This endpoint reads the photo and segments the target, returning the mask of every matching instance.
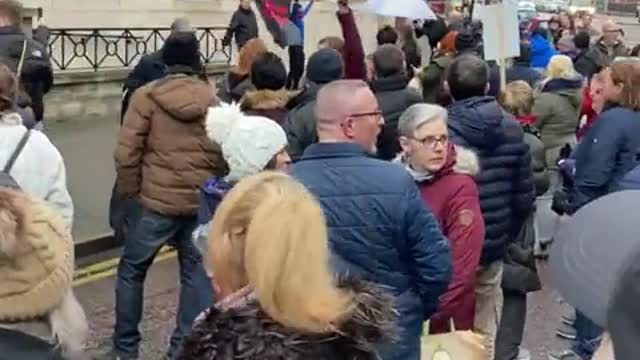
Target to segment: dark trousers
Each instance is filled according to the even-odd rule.
[[[496,345],[495,360],[513,360],[517,358],[520,346],[522,342],[523,338],[526,319],[527,307],[527,296],[522,293],[504,290],[504,300],[501,320],[496,339]]]
[[[298,88],[300,80],[304,72],[305,66],[305,55],[303,46],[296,45],[292,45],[288,47],[289,59],[289,72],[287,80],[287,89],[293,90]]]
[[[122,356],[137,356],[141,337],[139,326],[143,312],[143,298],[144,282],[149,268],[158,252],[165,244],[169,244],[177,249],[178,255],[180,286],[179,301],[176,318],[176,328],[170,339],[169,357],[177,352],[184,336],[188,335],[197,315],[213,304],[213,290],[203,267],[201,255],[192,242],[192,233],[197,224],[196,216],[166,216],[144,209],[142,214],[133,231],[127,235],[123,254],[118,265],[116,288],[116,321],[113,342],[115,352]]]

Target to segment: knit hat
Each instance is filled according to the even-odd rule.
[[[61,303],[72,282],[74,269],[74,246],[69,232],[61,217],[43,202],[18,191],[0,189],[0,284],[0,322],[22,321],[34,319],[48,314]]]
[[[469,50],[473,50],[476,46],[473,34],[468,31],[462,31],[457,34],[455,41],[455,48],[458,53],[463,52]]]
[[[324,48],[315,52],[309,59],[307,64],[306,75],[307,79],[317,84],[325,84],[343,78],[343,71],[344,67],[341,55],[335,50],[328,48]]]
[[[164,63],[168,66],[182,65],[192,67],[197,66],[200,62],[199,43],[194,33],[186,32],[179,32],[170,35],[165,42],[162,51],[162,56]]]
[[[229,173],[225,179],[232,183],[236,182],[244,178],[261,172],[273,158],[277,154],[287,146],[287,138],[281,126],[274,121],[265,117],[257,116],[248,116],[241,112],[238,104],[223,104],[217,107],[209,109],[206,122],[207,133],[210,139],[220,145],[225,159],[229,167]]]

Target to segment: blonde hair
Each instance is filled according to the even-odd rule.
[[[576,76],[576,72],[573,65],[571,58],[565,55],[554,55],[549,62],[546,70],[548,78],[570,78]]]
[[[531,114],[534,103],[534,99],[533,90],[527,82],[519,80],[507,84],[504,90],[500,94],[498,100],[503,109],[509,113],[517,117],[522,117]]]
[[[253,286],[260,306],[272,319],[288,327],[315,333],[334,331],[341,319],[350,313],[353,306],[352,294],[337,288],[329,268],[328,234],[321,208],[317,202],[303,186],[282,172],[265,171],[242,180],[226,195],[216,212],[209,236],[207,263],[213,269],[216,280],[236,290],[248,285]]]

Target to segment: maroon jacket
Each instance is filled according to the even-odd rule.
[[[423,198],[438,220],[443,233],[449,241],[452,255],[453,269],[452,278],[447,291],[440,297],[438,311],[431,317],[430,322],[431,333],[449,332],[449,320],[453,318],[456,328],[460,330],[469,330],[473,328],[475,307],[475,275],[480,259],[485,233],[484,222],[480,207],[478,190],[473,177],[479,170],[478,161],[474,153],[468,150],[450,145],[447,162],[443,168],[435,175],[434,179],[418,184]]]
[[[345,68],[345,79],[360,79],[365,80],[366,76],[365,57],[364,50],[361,39],[352,10],[349,13],[345,14],[338,13],[337,16],[342,29],[344,44],[343,57]]]

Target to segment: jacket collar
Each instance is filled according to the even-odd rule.
[[[406,88],[408,82],[404,73],[400,73],[402,74],[397,74],[386,77],[378,78],[372,80],[370,85],[374,92],[395,91],[402,90]]]
[[[300,160],[300,161],[316,159],[340,158],[355,157],[367,157],[367,155],[363,148],[359,145],[354,143],[340,142],[335,143],[317,143],[310,146],[305,150]]]

